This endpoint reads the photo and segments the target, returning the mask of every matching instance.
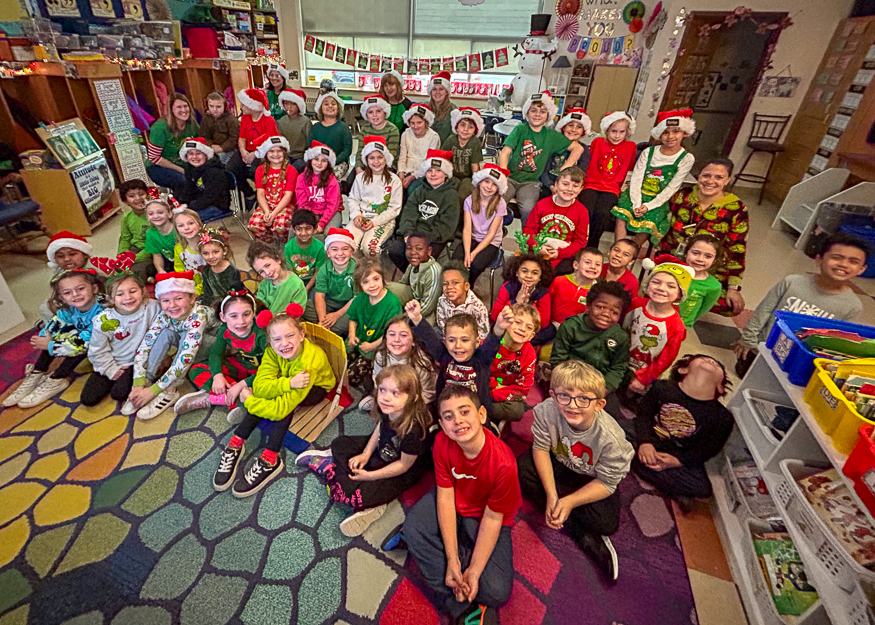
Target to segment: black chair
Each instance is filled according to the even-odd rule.
[[[22,254],[43,255],[45,250],[34,251],[28,249],[28,242],[34,238],[45,236],[50,239],[52,235],[42,220],[41,206],[30,198],[25,198],[11,203],[7,203],[0,199],[0,251],[8,251]]]
[[[751,151],[733,180],[730,189],[734,188],[736,182],[740,180],[762,185],[759,197],[759,203],[762,202],[765,187],[769,179],[769,175],[774,162],[775,154],[782,152],[786,149],[779,141],[792,116],[764,115],[755,113],[750,136],[746,145]],[[769,164],[764,175],[746,173],[746,168],[753,155],[758,152],[769,154]]]

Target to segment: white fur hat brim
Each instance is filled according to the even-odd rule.
[[[287,101],[293,103],[297,106],[300,115],[304,115],[306,112],[306,102],[301,96],[289,90],[285,90],[278,95],[278,100],[282,106],[282,103]]]
[[[336,155],[333,149],[327,146],[321,145],[317,145],[305,150],[303,159],[305,163],[310,161],[317,156],[325,156],[329,161],[332,168],[336,166]]]
[[[451,93],[451,81],[443,77],[436,77],[429,81],[428,86],[428,93],[430,94],[435,85],[439,85],[443,87],[448,93]]]
[[[197,294],[195,281],[184,278],[167,278],[156,283],[155,288],[155,297],[159,298],[167,293],[174,292],[179,292]]]
[[[592,122],[590,118],[586,113],[574,112],[573,113],[569,113],[562,117],[555,125],[555,130],[561,132],[563,127],[569,123],[574,122],[580,123],[584,129],[584,136],[589,135],[592,129]]]
[[[692,136],[694,133],[696,128],[695,123],[691,118],[685,117],[671,117],[663,120],[652,129],[651,136],[655,139],[659,139],[664,131],[670,126],[678,127],[688,136]]]
[[[265,76],[272,71],[276,71],[282,76],[285,81],[288,81],[289,77],[289,73],[287,69],[279,65],[275,64],[269,64],[266,69]]]
[[[438,166],[442,172],[446,174],[448,178],[451,178],[453,174],[453,168],[452,164],[449,160],[442,158],[437,158],[433,157],[431,158],[426,158],[421,164],[418,173],[418,177],[424,177],[428,170],[433,167]]]
[[[396,78],[403,87],[403,79],[401,74],[396,70],[392,69],[385,72],[381,75],[381,82],[387,76],[392,76]]]
[[[93,249],[92,245],[86,242],[75,239],[56,239],[49,244],[46,252],[48,260],[48,266],[54,269],[58,268],[55,258],[55,254],[62,248],[70,248],[81,252],[87,256],[91,256]]]
[[[433,112],[428,108],[418,104],[414,104],[403,113],[402,117],[405,124],[409,125],[409,121],[412,116],[417,115],[421,117],[431,126],[434,122],[435,117]]]
[[[343,113],[344,107],[343,101],[335,91],[331,91],[322,94],[317,98],[315,108],[317,114],[321,115],[321,110],[323,102],[327,98],[333,99],[338,104],[338,114],[340,117]]]
[[[488,178],[492,180],[497,186],[499,191],[499,195],[503,196],[506,194],[508,186],[508,180],[506,176],[496,168],[492,167],[489,168],[481,167],[481,169],[474,173],[472,177],[472,185],[476,186],[485,179]]]
[[[194,141],[184,141],[180,149],[179,155],[182,160],[187,162],[187,153],[192,150],[196,150],[204,153],[209,161],[215,154],[214,150],[209,145]]]
[[[259,145],[256,150],[256,156],[260,159],[264,159],[267,153],[271,148],[276,147],[284,148],[287,152],[290,148],[288,140],[284,136],[276,135],[270,137]]]
[[[629,131],[626,138],[630,138],[636,131],[636,122],[625,111],[615,111],[604,116],[600,122],[600,127],[602,134],[606,135],[611,125],[618,121],[625,120],[629,125]]]
[[[469,120],[475,124],[475,136],[481,136],[485,128],[483,117],[474,111],[467,108],[461,108],[459,109],[453,109],[450,114],[452,131],[457,134],[457,126],[460,121],[464,119]]]
[[[360,108],[361,116],[365,119],[367,119],[367,112],[370,108],[375,106],[381,108],[388,117],[391,111],[391,106],[387,101],[382,98],[377,98],[369,97],[371,98],[366,98]]]
[[[386,161],[386,167],[392,167],[394,160],[394,158],[389,149],[384,144],[376,142],[373,142],[365,145],[362,151],[361,161],[365,163],[368,155],[376,151],[379,151],[383,154]]]
[[[246,92],[246,90],[242,90],[237,93],[237,97],[241,105],[252,110],[257,112],[262,111],[266,111],[263,103],[250,97]]]
[[[547,125],[549,125],[555,117],[558,111],[558,108],[552,97],[544,93],[534,93],[526,101],[523,107],[523,118],[527,120],[529,111],[534,102],[538,102],[544,105],[548,112]]]

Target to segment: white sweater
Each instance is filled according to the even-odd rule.
[[[160,304],[155,300],[150,300],[136,312],[129,315],[123,315],[113,308],[106,308],[94,318],[91,338],[88,345],[88,357],[95,371],[111,379],[121,368],[133,365],[135,353],[160,310]]]
[[[419,168],[425,160],[428,149],[440,149],[440,136],[432,129],[427,129],[425,135],[421,138],[417,138],[411,128],[407,128],[401,135],[399,157],[397,165],[397,172],[410,173],[419,178]]]
[[[365,171],[356,176],[348,197],[349,201],[349,216],[350,222],[358,216],[362,216],[368,219],[376,226],[380,226],[395,220],[399,214],[402,206],[402,198],[403,190],[400,178],[395,174],[390,172],[391,182],[388,186],[384,183],[382,175],[373,177],[370,183],[364,183]]]

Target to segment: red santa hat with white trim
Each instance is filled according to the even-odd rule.
[[[280,64],[275,64],[271,63],[266,66],[264,73],[265,78],[272,71],[278,72],[283,78],[286,82],[289,78],[289,73],[285,66]]]
[[[187,153],[192,150],[200,151],[206,156],[209,161],[215,154],[211,146],[207,144],[206,140],[202,137],[194,137],[185,140],[182,145],[179,153],[180,157],[183,161],[187,161]]]
[[[306,98],[305,94],[302,90],[290,89],[286,89],[279,94],[278,99],[281,105],[285,102],[289,102],[293,103],[298,107],[299,115],[304,115],[306,112]]]
[[[434,122],[435,117],[431,107],[423,103],[414,103],[404,112],[402,116],[404,123],[409,125],[409,121],[412,116],[416,115],[422,118],[431,126]]]
[[[317,117],[321,120],[321,111],[322,105],[325,99],[330,98],[336,102],[338,107],[338,117],[342,116],[344,108],[344,102],[336,91],[329,91],[319,95],[316,101],[315,110]]]
[[[559,110],[551,94],[548,90],[543,91],[543,92],[531,94],[524,104],[522,110],[523,118],[528,121],[528,116],[529,110],[533,103],[537,102],[542,104],[546,108],[548,113],[547,124],[549,125]]]
[[[657,122],[651,132],[651,136],[656,139],[659,139],[664,131],[670,127],[676,127],[681,129],[685,135],[690,136],[695,132],[695,123],[692,119],[693,110],[689,108],[676,110],[659,112],[657,116]]]
[[[187,271],[185,272],[176,272],[160,273],[156,275],[155,294],[157,299],[167,293],[174,292],[179,292],[196,294],[196,288],[193,271]]]
[[[257,147],[255,152],[257,157],[260,159],[264,159],[269,150],[274,147],[280,147],[284,149],[288,152],[290,148],[288,140],[283,135],[270,135],[264,134],[256,140]]]
[[[367,120],[367,111],[372,107],[377,107],[382,109],[388,117],[391,111],[391,105],[380,95],[374,95],[366,97],[360,108],[361,116]]]
[[[364,137],[364,146],[362,150],[361,160],[366,164],[368,155],[376,151],[382,153],[386,161],[386,166],[391,168],[394,158],[387,146],[385,138],[381,136],[373,135]]]
[[[323,156],[328,159],[328,160],[332,168],[336,166],[336,155],[333,149],[326,145],[315,140],[313,140],[310,147],[304,152],[303,161],[308,162],[317,156]]]
[[[441,71],[432,77],[427,86],[427,92],[430,94],[434,86],[439,85],[444,87],[449,94],[451,91],[451,74],[446,71]]]
[[[630,139],[635,132],[636,128],[636,122],[624,111],[615,111],[604,116],[600,122],[600,128],[602,133],[606,135],[611,125],[619,121],[626,120],[629,126],[629,130],[627,134],[627,139]]]
[[[253,111],[260,112],[269,110],[270,106],[265,91],[261,89],[250,88],[242,90],[237,93],[237,97],[241,104]]]
[[[339,242],[348,244],[355,250],[355,240],[352,234],[348,230],[341,228],[330,228],[325,238],[325,249],[327,250],[332,243]]]
[[[450,115],[452,131],[457,134],[457,126],[460,121],[464,119],[470,120],[475,126],[475,136],[479,136],[483,133],[485,126],[484,121],[478,109],[471,107],[460,107],[460,108],[452,110]]]
[[[46,251],[49,267],[55,269],[59,267],[55,260],[55,255],[61,248],[69,248],[80,251],[87,256],[91,256],[93,249],[92,245],[88,243],[84,237],[75,234],[68,231],[61,231],[54,235],[51,239]]]
[[[592,123],[591,119],[587,114],[585,108],[574,108],[567,111],[565,115],[556,123],[555,130],[561,132],[563,127],[567,124],[573,122],[580,123],[584,129],[584,136],[588,135],[591,131],[592,127]]]
[[[485,179],[489,178],[495,183],[498,188],[499,194],[503,196],[507,192],[508,184],[508,179],[510,175],[510,171],[500,167],[493,163],[485,163],[478,171],[473,174],[472,179],[472,185],[476,186]]]
[[[453,168],[452,164],[453,152],[448,150],[446,151],[442,150],[430,149],[426,152],[426,157],[420,166],[418,173],[419,177],[424,177],[427,171],[431,168],[438,168],[448,177],[452,177],[453,173]]]

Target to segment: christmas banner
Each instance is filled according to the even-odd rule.
[[[388,57],[381,57],[380,70],[381,73],[389,71],[392,69],[392,60]]]
[[[418,59],[417,66],[417,73],[422,74],[428,74],[430,69],[430,61],[427,59]]]
[[[454,64],[455,60],[454,57],[443,57],[442,64],[442,71],[453,72],[454,70]]]
[[[304,48],[306,52],[313,52],[315,45],[315,37],[311,36],[305,36]]]
[[[375,73],[380,71],[380,65],[381,57],[377,55],[373,55],[370,57],[369,72]]]
[[[503,67],[509,65],[508,53],[508,49],[505,47],[495,51],[495,59],[496,67]]]
[[[463,55],[455,58],[455,72],[460,73],[467,73],[468,70],[467,55]]]
[[[434,74],[438,74],[441,70],[441,58],[432,58],[430,61],[430,69],[429,73]]]
[[[324,52],[325,44],[324,40],[316,39],[314,50],[314,54],[318,56],[323,56]]]
[[[325,58],[334,59],[336,46],[332,43],[326,43],[324,53]]]
[[[392,69],[399,72],[399,73],[403,73],[404,67],[404,59],[401,57],[395,57],[392,61]]]
[[[335,61],[339,63],[344,63],[346,58],[346,49],[338,46],[336,50]]]
[[[495,68],[495,55],[494,51],[487,51],[481,53],[482,62],[482,66],[483,70],[490,70]]]
[[[358,52],[356,50],[348,49],[346,59],[346,64],[350,66],[355,67],[356,65],[356,61]]]
[[[481,55],[478,53],[469,55],[468,60],[468,71],[472,72],[472,73],[481,71]]]

